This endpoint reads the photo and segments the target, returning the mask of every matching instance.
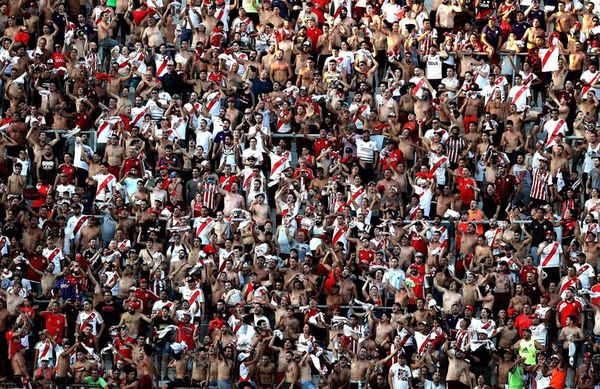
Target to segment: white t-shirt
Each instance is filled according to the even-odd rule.
[[[367,163],[374,163],[375,152],[377,151],[377,145],[374,140],[370,140],[366,142],[359,138],[360,139],[356,139],[357,153],[358,158],[363,161]]]
[[[396,363],[391,366],[390,371],[392,375],[392,389],[409,389],[409,381],[412,376],[410,367],[407,365],[402,366],[398,363]]]

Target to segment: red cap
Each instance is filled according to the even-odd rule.
[[[143,278],[139,280],[140,284],[143,283],[147,283],[148,282],[147,279]]]
[[[545,232],[545,233],[546,236],[551,235],[549,236],[554,236],[554,232],[551,230],[549,230]]]
[[[467,304],[465,307],[465,311],[467,309],[473,311],[474,313],[474,309],[472,305],[471,304]]]

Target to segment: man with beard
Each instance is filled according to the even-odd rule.
[[[127,326],[130,335],[135,338],[139,335],[140,331],[141,322],[152,323],[152,319],[140,312],[137,312],[137,308],[136,304],[129,304],[127,311],[121,315],[121,319],[118,325],[121,326]]]

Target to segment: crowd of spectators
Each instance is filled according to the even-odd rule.
[[[431,0],[10,0],[0,2],[0,71],[2,92],[0,141],[0,386],[36,388],[294,388],[453,389],[596,388],[600,386],[600,275],[597,271],[600,242],[600,143],[597,126],[600,91],[600,2],[592,0]]]

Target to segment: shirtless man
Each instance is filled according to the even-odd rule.
[[[31,268],[30,269],[41,277],[42,295],[40,296],[48,298],[52,297],[51,293],[54,288],[56,284],[57,279],[63,276],[64,272],[61,272],[57,274],[53,274],[55,268],[55,264],[51,262],[47,265],[47,268],[43,272],[33,267],[29,261],[27,261],[27,265]]]
[[[446,376],[446,381],[449,388],[469,387],[470,385],[460,384],[465,380],[464,377],[470,377],[470,365],[464,361],[465,356],[464,352],[457,347],[456,342],[452,342],[449,350],[447,340],[442,347],[442,351],[448,356],[449,364]]]
[[[151,323],[152,319],[140,312],[137,312],[133,304],[128,306],[128,311],[122,314],[119,326],[126,326],[129,331],[130,337],[136,338],[139,334],[141,321],[143,320],[147,323]]]
[[[270,220],[271,214],[269,205],[265,203],[265,196],[262,192],[255,196],[255,200],[251,206],[249,210],[252,214],[253,218],[258,226],[264,226],[266,222]]]
[[[217,381],[219,387],[232,387],[232,375],[234,366],[233,355],[233,351],[231,347],[226,347],[224,351],[224,355],[219,355],[217,359]]]
[[[180,353],[173,355],[174,359],[169,362],[168,367],[175,369],[175,379],[168,384],[164,384],[161,388],[166,389],[170,387],[181,387],[186,386],[189,381],[187,371],[188,362],[190,358],[190,354],[188,350],[185,350]]]
[[[119,144],[119,138],[117,134],[112,134],[110,140],[106,146],[103,161],[108,163],[109,166],[108,171],[116,177],[120,177],[120,170],[124,160],[125,156],[125,150],[123,146]]]
[[[208,383],[209,373],[209,362],[207,358],[207,353],[205,348],[199,348],[193,358],[193,363],[191,377],[191,386],[199,386],[201,387]]]
[[[575,20],[574,16],[575,8],[576,7],[572,7],[572,11],[565,11],[565,6],[566,6],[564,1],[558,1],[558,11],[551,15],[547,20],[548,23],[554,23],[554,30],[560,33],[568,34]]]
[[[458,285],[456,281],[452,281],[447,289],[441,286],[437,282],[437,278],[434,278],[434,287],[442,294],[443,304],[443,310],[446,314],[450,314],[452,310],[452,305],[457,304],[462,305],[462,295],[458,291]]]
[[[514,309],[517,313],[522,313],[524,304],[532,305],[530,297],[524,294],[524,289],[522,284],[517,284],[515,287],[515,295],[511,298],[510,303],[508,307]]]
[[[351,362],[350,371],[350,383],[351,387],[358,385],[365,385],[368,378],[367,374],[375,365],[375,361],[367,359],[367,350],[364,346],[359,348],[358,355],[351,353],[353,357]]]
[[[375,343],[379,346],[383,347],[386,349],[390,348],[392,335],[394,332],[394,328],[390,322],[390,316],[384,312],[381,317],[378,321],[375,332]]]
[[[518,331],[514,326],[514,318],[508,318],[505,326],[498,327],[496,331],[498,335],[498,348],[502,348],[507,349],[514,345],[519,336]]]
[[[27,335],[30,330],[26,313],[21,313],[21,315],[18,319],[14,321],[10,329],[4,334],[8,345],[8,356],[10,360],[14,379],[17,383],[19,387],[28,380],[29,376],[25,360],[25,348],[21,345],[20,340]]]
[[[147,19],[148,26],[144,30],[142,34],[142,41],[150,47],[154,49],[160,47],[160,45],[164,44],[164,35],[161,30],[162,20],[157,22],[156,15]]]
[[[477,279],[473,273],[469,272],[467,275],[466,282],[462,284],[462,302],[466,305],[464,306],[470,305],[472,306],[477,303],[480,299],[480,294],[479,289],[477,283]]]
[[[298,379],[299,375],[299,367],[294,358],[292,351],[289,350],[285,352],[285,360],[286,364],[285,369],[285,373],[282,382],[280,382],[278,388],[285,389],[292,389],[296,383]]]
[[[219,187],[218,191],[224,198],[224,207],[223,212],[225,217],[229,217],[234,209],[246,209],[245,202],[245,198],[239,192],[239,186],[237,182],[236,182],[231,185],[231,191],[226,191]]]
[[[13,173],[8,177],[7,182],[8,194],[22,195],[26,182],[26,176],[21,175],[22,166],[19,162],[13,165]]]
[[[478,265],[483,263],[486,258],[491,258],[493,257],[491,249],[487,244],[485,237],[481,234],[477,239],[477,243],[476,243],[474,252],[475,256],[475,261]]]
[[[55,382],[58,387],[66,387],[68,376],[70,369],[71,365],[70,360],[72,354],[76,348],[80,347],[80,343],[76,342],[71,346],[68,347],[69,341],[70,340],[66,338],[62,340],[61,346],[64,350],[58,356],[55,369]],[[66,347],[69,348],[64,349]]]
[[[479,238],[476,232],[476,228],[474,224],[468,224],[466,233],[461,233],[461,237],[460,254],[469,254],[474,252],[475,248],[478,243]]]
[[[3,296],[6,301],[6,307],[10,315],[18,315],[18,310],[21,304],[23,304],[24,298],[19,294],[22,290],[22,284],[14,282],[12,287],[7,291],[3,289],[0,289],[0,295]]]
[[[523,135],[520,131],[517,131],[512,121],[507,119],[505,126],[505,130],[502,135],[501,140],[501,146],[504,147],[504,151],[508,154],[514,153],[522,150],[525,145],[525,141]]]
[[[566,350],[569,356],[569,364],[574,366],[576,348],[570,346],[573,345],[577,345],[585,339],[582,329],[575,324],[577,319],[573,316],[568,316],[566,319],[566,326],[561,328],[558,336],[558,340],[563,342],[563,350]]]
[[[255,379],[257,385],[257,389],[271,389],[275,383],[275,379],[276,367],[268,355],[263,355],[260,359],[256,366]]]
[[[343,388],[347,387],[350,380],[350,373],[346,367],[342,367],[342,361],[338,361],[333,364],[332,370],[327,380],[328,382],[329,388],[333,389],[334,388]]]
[[[141,361],[142,367],[142,373],[139,382],[139,389],[151,389],[153,380],[159,381],[159,374],[158,370],[155,365],[154,359],[152,355],[153,350],[152,346],[148,344],[143,344],[143,357]]]
[[[284,61],[283,56],[283,50],[278,50],[275,55],[275,59],[269,66],[269,75],[272,82],[278,82],[283,85],[292,77],[293,73],[289,62]]]

